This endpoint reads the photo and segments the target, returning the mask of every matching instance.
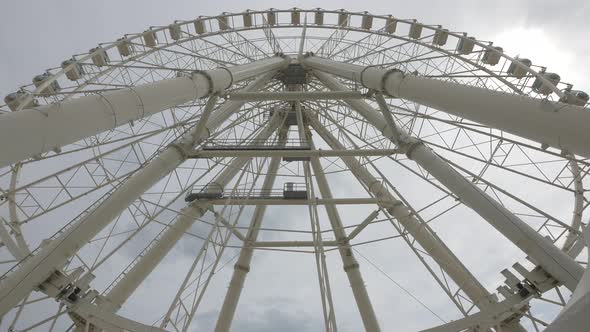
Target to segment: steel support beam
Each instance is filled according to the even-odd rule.
[[[246,240],[237,260],[221,309],[215,328],[215,332],[229,332],[244,284],[247,275],[250,270],[250,264],[252,260],[254,250],[250,245],[256,241],[258,236],[260,227],[266,210],[267,205],[258,205],[255,209],[246,236]],[[279,157],[273,157],[269,165],[267,173],[262,186],[262,190],[271,190],[274,184],[281,160]],[[287,130],[283,130],[280,134],[278,144],[284,146],[287,136]]]
[[[329,157],[352,156],[387,156],[400,153],[400,149],[375,149],[363,150],[359,149],[339,150],[257,150],[224,150],[201,150],[190,154],[187,158],[207,158],[230,157]]]
[[[305,66],[355,81],[368,88],[393,96],[409,100],[498,129],[559,149],[590,158],[590,131],[586,128],[590,121],[590,110],[583,107],[497,91],[408,74],[395,69],[391,70],[372,66],[366,66],[342,63],[314,56],[308,56],[302,61]]]
[[[252,243],[251,247],[258,248],[286,247],[315,247],[316,243],[313,241],[259,241]],[[324,246],[339,246],[339,243],[336,241],[323,241],[322,244]]]
[[[361,92],[355,91],[309,91],[311,92],[303,91],[282,91],[280,92],[237,92],[231,93],[226,96],[229,100],[254,101],[278,100],[283,101],[310,100],[332,100],[361,99],[365,97]]]
[[[342,160],[358,180],[365,185],[378,200],[378,204],[401,223],[407,231],[437,263],[479,308],[486,308],[493,303],[490,293],[478,281],[435,233],[426,225],[413,215],[410,209],[392,195],[386,187],[378,180],[354,157],[342,157]],[[333,149],[341,149],[345,147],[308,112],[308,122],[323,140]]]
[[[381,330],[377,319],[366,288],[359,268],[359,264],[355,257],[351,247],[348,242],[347,236],[335,204],[326,204],[325,208],[338,245],[339,251],[343,264],[344,270],[346,273],[353,292],[354,297],[366,331],[376,332]],[[333,199],[333,197],[318,157],[310,159],[311,164],[320,193],[324,199]]]
[[[37,107],[3,115],[0,120],[0,168],[25,159],[75,142],[79,140],[145,117],[172,107],[225,90],[233,83],[258,76],[266,72],[276,70],[287,64],[291,60],[281,57],[275,57],[233,67],[194,72],[190,77],[178,77],[109,92],[70,99],[57,103]]]
[[[420,141],[410,137],[400,128],[391,128],[383,116],[364,101],[350,100],[346,102],[387,137],[400,147],[406,149],[406,154],[458,197],[464,204],[472,209],[524,252],[533,258],[546,271],[562,283],[573,292],[583,273],[583,268],[573,259],[507,209],[470,181],[465,178]],[[347,90],[336,78],[321,72],[315,72],[316,76],[327,86],[332,89],[338,91]],[[404,139],[395,138],[398,134]]]
[[[295,199],[273,198],[245,198],[235,197],[231,199],[233,200],[227,203],[227,197],[220,199],[200,200],[206,202],[212,205],[268,205],[307,205],[311,204],[322,205],[367,205],[365,204],[373,205],[378,203],[378,200],[373,198],[329,198]]]
[[[587,331],[590,324],[590,315],[588,314],[590,311],[590,267],[590,256],[589,254],[587,267],[578,288],[575,290],[567,304],[553,322],[547,327],[546,332],[560,332],[564,331],[579,332],[583,332]],[[586,227],[583,232],[587,246],[590,248],[590,227]]]
[[[143,282],[169,252],[196,220],[206,213],[208,203],[200,204],[197,200],[196,204],[190,204],[181,210],[180,214],[171,226],[167,228],[162,235],[141,257],[116,285],[106,294],[106,298],[112,303],[117,310],[122,306],[131,295]],[[226,168],[227,172],[221,172],[213,181],[223,187],[224,187],[231,181],[250,159],[246,157],[234,159]],[[267,140],[282,122],[281,116],[277,113],[267,124],[265,128],[254,138],[257,141]]]
[[[52,241],[33,255],[20,262],[16,268],[7,275],[0,286],[0,316],[2,316],[23,299],[27,294],[50,276],[54,270],[61,268],[69,258],[113,220],[118,215],[146,191],[185,160],[185,152],[193,149],[194,145],[198,144],[208,137],[209,133],[243,105],[243,102],[227,102],[216,110],[208,120],[201,137],[195,137],[196,129],[192,130],[176,142],[165,148],[162,152],[143,167],[95,208],[89,211],[86,215],[75,222]],[[271,72],[263,75],[248,85],[247,89],[260,89],[275,73]]]

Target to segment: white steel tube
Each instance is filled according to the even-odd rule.
[[[257,76],[263,73],[281,68],[290,60],[285,57],[273,57],[248,64],[225,68],[195,72],[189,77],[179,77],[99,94],[80,97],[53,104],[42,106],[2,115],[0,122],[0,168],[22,160],[51,150],[147,116],[186,102],[207,96],[212,93],[222,91],[229,87],[232,83]]]
[[[369,189],[378,200],[380,206],[385,209],[402,224],[407,232],[411,234],[414,238],[442,268],[451,278],[480,309],[486,308],[493,303],[489,293],[440,239],[424,224],[411,213],[410,209],[397,199],[354,157],[345,156],[341,158],[353,175]],[[344,149],[343,145],[308,112],[308,121],[322,139],[333,149]]]
[[[184,233],[189,229],[196,219],[200,218],[206,211],[206,202],[200,207],[197,201],[196,204],[191,204],[183,209],[171,227],[169,227],[155,243],[137,262],[113,288],[109,292],[106,297],[114,306],[117,311],[157,266],[161,261],[181,238]],[[225,171],[220,173],[213,181],[223,187],[234,177],[251,158],[244,157],[235,159],[226,167]],[[260,133],[259,131],[254,140],[259,141],[268,139],[282,121],[281,117],[277,113]]]
[[[487,89],[402,73],[401,71],[342,63],[309,55],[303,62],[306,66],[359,82],[366,87],[393,96],[406,99],[498,129],[541,143],[579,155],[590,158],[590,132],[587,125],[590,121],[590,109],[573,105],[495,91]]]
[[[359,149],[337,150],[255,150],[211,150],[200,150],[189,156],[189,158],[205,158],[228,157],[329,157],[352,156],[386,156],[396,154],[402,152],[398,149],[371,149],[363,150]]]
[[[228,332],[231,326],[247,274],[250,270],[250,265],[252,258],[254,249],[249,246],[257,239],[262,220],[266,210],[266,205],[258,205],[256,207],[249,226],[244,246],[241,250],[237,261],[235,265],[231,280],[222,305],[215,328],[215,332]],[[267,173],[262,186],[262,190],[268,190],[272,189],[281,161],[280,157],[273,157],[269,165]],[[284,129],[280,134],[279,141],[279,145],[284,145],[286,139],[287,133]]]
[[[408,142],[401,144],[406,146],[408,157],[415,161],[452,192],[459,197],[464,204],[471,208],[523,251],[536,260],[543,269],[566,286],[570,290],[574,290],[583,273],[583,268],[573,259],[539,234],[535,230],[497,202],[450,166],[430,149],[420,142],[411,138],[399,128],[392,130],[388,125],[382,114],[380,114],[364,101],[350,100],[346,102],[396,144],[400,144],[399,140],[394,136],[394,131],[399,131],[404,138],[405,136]],[[344,86],[331,76],[319,72],[315,74],[331,89],[340,90],[345,90]]]
[[[132,268],[126,272],[124,276],[105,296],[110,303],[110,311],[114,312],[118,311],[121,307],[133,293],[143,282],[175,245],[196,220],[206,213],[206,205],[201,206],[194,204],[185,207],[180,211],[179,215],[171,226],[166,229],[166,230],[153,246],[149,248]]]
[[[348,242],[345,230],[335,205],[333,204],[326,204],[325,208],[337,242],[344,269],[346,273],[366,331],[379,332],[380,328],[372,305],[360,271],[358,262],[355,257],[351,247]],[[321,165],[318,158],[312,158],[310,162],[321,194],[324,199],[332,199],[333,197]]]
[[[163,177],[175,169],[185,158],[185,150],[200,142],[210,134],[205,132],[202,137],[194,137],[195,131],[193,130],[175,144],[169,146],[131,177],[100,204],[85,216],[77,221],[72,226],[33,256],[22,262],[16,270],[7,275],[0,285],[0,317],[6,313],[32,290],[49,277],[55,269],[60,268],[67,260],[71,256],[105,227],[118,215],[134,201]],[[221,118],[218,114],[230,115],[229,109],[237,110],[242,104],[241,102],[229,102],[216,111],[213,118],[209,120],[206,128],[209,132],[221,123]],[[257,89],[272,77],[273,73],[268,73],[249,84],[248,88]]]
[[[379,202],[378,200],[373,198],[337,198],[327,199],[323,198],[317,199],[294,199],[290,198],[286,199],[281,197],[273,198],[257,198],[253,197],[247,198],[236,197],[235,197],[229,202],[227,202],[227,198],[207,200],[212,205],[307,205],[311,204],[320,205],[325,205],[329,204],[336,205],[373,205]]]
[[[241,92],[235,93],[231,93],[226,97],[231,100],[255,101],[266,100],[281,100],[285,101],[306,100],[322,100],[335,99],[339,100],[348,99],[363,99],[363,93],[356,91],[335,92],[313,91],[309,92],[305,91],[282,91],[280,92],[245,93]]]

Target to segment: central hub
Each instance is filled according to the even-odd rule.
[[[287,68],[281,71],[278,75],[277,79],[284,83],[284,84],[288,86],[295,85],[302,85],[308,83],[308,77],[306,69],[304,69],[302,65],[298,63],[292,63],[287,66]]]

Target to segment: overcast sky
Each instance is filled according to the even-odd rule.
[[[177,19],[188,20],[201,15],[214,15],[224,12],[239,12],[246,9],[285,8],[316,8],[335,9],[344,8],[350,11],[368,11],[375,14],[390,14],[402,18],[415,18],[427,24],[439,24],[455,31],[464,31],[483,40],[491,40],[511,55],[520,55],[561,75],[563,81],[573,83],[576,89],[590,91],[590,46],[588,42],[590,4],[585,1],[513,1],[508,0],[488,1],[376,1],[372,0],[306,1],[279,1],[259,0],[255,1],[121,0],[87,1],[62,0],[4,0],[0,12],[0,93],[1,97],[30,82],[32,77],[43,72],[46,68],[56,66],[73,54],[86,52],[100,42],[113,41],[124,34],[142,31],[151,25],[166,25]],[[293,255],[288,261],[278,259],[275,253],[256,262],[267,268],[250,273],[247,286],[251,290],[245,293],[236,318],[235,331],[293,331],[318,329],[322,327],[319,299],[307,282],[316,282],[314,278],[300,279],[292,272],[313,273],[313,266],[304,264],[303,260],[311,258]],[[379,313],[386,316],[390,310],[396,314],[382,319],[392,326],[393,317],[413,317],[414,326],[407,325],[399,331],[410,331],[440,322],[380,276],[366,278],[376,306],[380,306]],[[174,293],[176,285],[161,284],[158,280],[169,280],[179,275],[178,268],[190,264],[185,244],[176,249],[179,259],[169,263],[148,279],[147,286],[140,289],[137,297],[132,298],[125,313],[136,316],[153,309],[146,301],[158,301],[158,292]],[[416,262],[403,262],[403,268],[392,268],[390,272],[424,298],[433,290],[420,288],[420,284],[429,277]],[[343,297],[336,306],[342,331],[356,331],[361,325],[352,307],[352,297],[348,294]],[[217,318],[215,308],[220,301],[212,300],[201,317],[199,326],[208,331]],[[393,262],[398,257],[408,257],[408,251],[401,242],[383,248]],[[331,263],[335,284],[346,285],[340,263],[335,258]],[[466,257],[470,265],[480,265],[476,272],[483,275],[486,270],[479,257]],[[257,271],[267,271],[274,266],[277,270],[290,271],[270,278]],[[445,302],[430,302],[440,312],[445,312]],[[221,295],[226,287],[223,280],[212,294]],[[466,249],[460,240],[449,245],[455,249]],[[281,214],[271,208],[268,219],[276,218]],[[371,211],[347,211],[362,216]],[[419,277],[408,277],[410,272],[419,272]],[[348,292],[346,286],[337,289]],[[366,272],[373,272],[370,267],[366,267]],[[463,229],[466,236],[470,229]]]

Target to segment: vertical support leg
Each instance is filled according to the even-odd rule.
[[[325,208],[336,238],[339,244],[339,251],[343,262],[344,268],[348,278],[366,331],[381,331],[359,268],[359,264],[354,255],[350,246],[338,212],[334,204],[326,204]],[[311,157],[311,163],[322,198],[327,199],[332,199],[333,197],[318,157]],[[312,141],[310,144],[313,150]]]
[[[394,216],[424,249],[464,292],[481,311],[494,306],[494,302],[491,295],[432,230],[413,215],[410,209],[392,195],[360,162],[353,157],[343,156],[342,160],[358,180],[365,185],[372,194],[379,199],[381,205],[390,215]],[[308,116],[310,124],[325,142],[333,149],[342,149],[346,148],[311,115]],[[523,331],[522,327],[516,322],[512,322],[502,328],[507,332]]]
[[[180,215],[171,227],[166,230],[153,246],[149,247],[147,251],[125,275],[109,292],[106,296],[109,301],[113,304],[116,311],[142,283],[180,239],[184,233],[188,230],[195,220],[201,217],[206,211],[206,206],[200,206],[191,204],[182,210]],[[213,181],[223,187],[229,182],[250,159],[246,157],[235,159]],[[281,121],[281,117],[275,116],[267,124],[265,128],[256,136],[255,140],[266,140],[274,132]],[[197,129],[205,130],[203,126],[197,126]]]
[[[337,328],[334,305],[332,298],[325,253],[317,208],[317,204],[311,202],[308,206],[309,211],[311,228],[313,236],[314,252],[322,303],[322,307],[324,316],[326,332],[336,332]],[[306,128],[304,124],[300,101],[295,101],[295,109],[299,133],[300,141],[307,141],[308,137]],[[306,185],[308,193],[308,197],[316,197],[313,182],[309,161],[304,161],[304,170],[306,181]]]
[[[231,326],[247,274],[249,271],[254,249],[250,245],[256,241],[259,231],[260,226],[266,210],[266,205],[258,205],[255,209],[254,214],[251,220],[244,245],[240,252],[239,258],[234,266],[234,270],[215,328],[215,332],[225,332],[229,331]],[[280,163],[282,157],[272,157],[268,170],[261,189],[264,191],[272,189]],[[287,134],[286,130],[282,130],[279,139],[279,144],[284,144],[286,140]]]
[[[191,147],[204,139],[195,135],[197,131],[193,130],[187,135],[165,149],[140,170],[131,177],[120,187],[84,217],[80,219],[36,254],[21,262],[19,266],[5,278],[0,288],[0,317],[9,311],[33,289],[49,277],[55,269],[61,267],[71,256],[105,227],[119,214],[146,191],[167,174],[173,171],[185,158],[185,147]],[[206,136],[243,104],[238,102],[219,109],[207,123],[206,128],[208,132],[201,135]],[[259,88],[274,76],[274,71],[263,75],[248,85],[248,89],[253,88]]]
[[[463,176],[420,141],[409,136],[399,128],[390,126],[381,114],[377,112],[364,101],[356,100],[348,100],[347,103],[387,137],[406,151],[409,158],[413,160],[425,169],[442,184],[456,195],[467,206],[471,208],[523,251],[539,263],[542,268],[562,283],[573,292],[583,273],[583,268],[574,260],[538,233],[531,227]],[[321,72],[315,72],[316,76],[329,88],[336,91],[345,91],[346,89],[337,79]],[[395,134],[396,130],[400,134],[398,139]]]

